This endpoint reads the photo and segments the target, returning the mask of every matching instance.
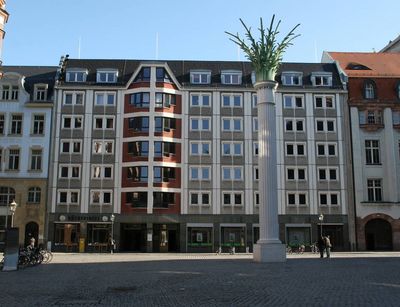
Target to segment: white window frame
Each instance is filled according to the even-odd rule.
[[[306,166],[302,167],[298,166],[286,166],[286,180],[289,181],[307,181],[307,168]],[[289,170],[293,170],[294,174],[294,178],[290,179],[288,175]],[[304,171],[304,179],[299,178],[299,171],[302,170]]]
[[[332,73],[324,72],[314,72],[312,73],[311,74],[311,81],[313,86],[316,87],[328,87],[332,86]]]
[[[254,201],[253,202],[255,207],[258,208],[260,206],[261,198],[260,200],[260,195],[259,191],[254,191],[253,195],[254,199]],[[258,203],[257,200],[257,194],[258,196]]]
[[[226,132],[242,132],[243,130],[243,118],[241,117],[223,117],[221,118],[221,122],[222,128],[221,126],[221,131]],[[234,127],[235,121],[236,121],[239,120],[240,122],[240,128],[239,130],[235,130]],[[229,121],[229,129],[225,129],[224,126],[225,121]]]
[[[94,102],[95,106],[115,106],[116,104],[116,92],[110,91],[96,91],[95,94],[95,98]],[[108,103],[108,98],[109,96],[113,97],[113,103],[111,104]],[[98,99],[100,99],[97,97],[103,97],[103,103],[99,103]]]
[[[258,132],[258,117],[253,117],[252,122],[253,133],[254,132]]]
[[[192,92],[191,94],[190,92],[190,106],[193,107],[207,107],[207,108],[211,107],[212,102],[211,101],[212,97],[211,93],[196,92]],[[198,97],[198,105],[193,104],[193,97],[196,96]],[[204,97],[208,97],[209,99],[209,103],[208,105],[204,104]]]
[[[43,164],[44,160],[43,153],[43,148],[39,147],[31,147],[29,153],[29,171],[34,172],[41,172],[43,169]],[[31,163],[33,162],[34,154],[33,156],[34,151],[40,151],[40,155],[35,155],[35,163]]]
[[[302,82],[303,74],[302,72],[292,72],[286,71],[288,72],[282,72],[281,77],[281,79],[282,85],[287,86],[302,86]],[[299,83],[295,83],[294,80],[295,76],[297,78],[298,82]],[[287,82],[289,78],[290,82]]]
[[[253,180],[255,181],[259,181],[259,170],[258,166],[253,166]]]
[[[286,194],[286,206],[289,207],[307,207],[309,204],[308,196],[308,192],[303,192],[287,191]],[[295,195],[295,204],[289,204],[289,195]],[[305,195],[305,204],[300,204],[300,195]]]
[[[114,153],[114,140],[98,139],[94,139],[92,142],[92,154],[97,155],[113,155]],[[112,149],[112,151],[110,152],[105,152],[106,145],[107,143],[111,143]],[[100,143],[101,152],[96,152],[95,147],[96,149],[96,143]]]
[[[221,205],[225,207],[243,207],[244,205],[244,191],[222,191],[221,196],[222,196]],[[235,195],[240,195],[241,197],[241,203],[239,204],[235,204]],[[229,195],[230,197],[230,202],[229,204],[225,204],[224,201],[224,197],[225,195]]]
[[[221,96],[221,108],[242,108],[243,106],[243,95],[239,93],[222,93]],[[235,105],[235,97],[239,97],[240,103],[239,101],[239,105]],[[227,105],[224,104],[225,98],[229,99],[229,104]]]
[[[243,166],[222,166],[221,169],[222,181],[243,181]],[[240,177],[239,179],[235,178],[235,170],[240,170]],[[224,176],[225,174],[225,170],[228,170],[229,172],[229,178],[225,178]]]
[[[94,115],[93,118],[93,130],[104,130],[111,131],[115,129],[115,116],[111,115]],[[112,128],[109,128],[105,127],[107,122],[107,119],[112,119],[113,123]],[[96,119],[102,119],[102,127],[100,128],[96,128]]]
[[[337,148],[337,143],[335,142],[316,142],[316,156],[319,157],[335,157],[338,155]],[[329,152],[329,146],[334,146],[335,152],[335,154],[334,155],[330,155]],[[318,148],[319,146],[323,146],[324,148],[324,154],[320,154]]]
[[[31,135],[38,136],[42,136],[45,134],[46,126],[45,127],[46,121],[46,114],[42,113],[33,113],[31,117]],[[42,124],[42,133],[35,133],[35,123],[38,123],[39,127],[41,122]],[[42,116],[43,118],[44,119],[39,119],[41,120],[34,118],[37,116]]]
[[[383,186],[383,179],[381,178],[367,178],[366,191],[367,195],[366,193],[367,198],[366,198],[368,202],[382,202],[384,198],[384,196],[383,191],[384,193]],[[369,190],[371,190],[372,188],[373,194],[373,200],[369,199]],[[377,199],[377,190],[380,190],[380,193],[381,199]],[[370,186],[368,185],[369,181],[371,181],[372,185]],[[379,185],[376,185],[376,181],[380,182],[379,183]]]
[[[210,181],[211,179],[211,167],[209,166],[196,166],[194,165],[189,167],[189,179],[192,181]],[[198,173],[198,178],[193,178],[192,175],[192,169],[197,169]],[[209,178],[203,178],[203,169],[208,169]]]
[[[98,69],[96,73],[96,82],[99,83],[115,83],[117,82],[118,74],[118,70],[112,69]],[[101,80],[102,73],[103,74],[105,74],[106,78],[105,82]],[[112,79],[109,77],[112,76]]]
[[[58,179],[63,180],[80,180],[81,178],[81,173],[82,169],[80,164],[59,164],[59,172]],[[72,177],[73,169],[73,168],[78,167],[78,177]],[[62,168],[66,168],[68,169],[67,174],[68,172],[67,177],[61,177],[62,173]]]
[[[340,192],[321,191],[320,191],[318,193],[318,203],[319,207],[339,207],[340,205]],[[336,195],[338,203],[336,204],[332,204],[331,201],[331,195]],[[321,195],[326,195],[327,200],[327,204],[322,204],[321,201]]]
[[[283,108],[286,109],[304,109],[304,95],[298,94],[284,94],[282,98]],[[303,106],[299,107],[297,106],[296,101],[297,97],[301,99],[301,105]],[[286,103],[286,99],[289,99],[290,97],[290,105],[289,107]]]
[[[113,165],[111,164],[94,164],[92,165],[91,166],[91,179],[94,180],[111,180],[114,178],[114,174]],[[111,170],[111,177],[105,177],[105,170],[108,168],[112,169]],[[99,177],[97,177],[95,176],[96,170],[98,167],[100,170]]]
[[[108,206],[112,205],[113,197],[113,192],[110,188],[110,190],[102,189],[93,189],[91,190],[90,191],[90,204],[93,205],[102,206],[100,205]],[[109,203],[105,203],[104,200],[104,194],[106,193],[110,193],[110,201]],[[97,203],[93,201],[93,197],[94,193],[100,193],[99,198],[99,202]]]
[[[74,139],[61,139],[60,142],[60,153],[63,154],[75,154],[80,155],[82,152],[82,140]],[[74,145],[74,143],[78,143],[80,144],[79,149],[80,149],[79,152],[75,152],[73,151]],[[65,143],[69,143],[69,152],[64,152],[63,149],[63,144]]]
[[[255,93],[253,93],[251,94],[252,108],[257,108],[258,98],[257,94]]]
[[[299,157],[305,157],[307,153],[306,150],[306,142],[285,142],[285,156],[292,157],[298,156]],[[293,155],[290,155],[288,154],[287,145],[293,145]],[[298,152],[298,146],[301,145],[303,146],[303,150],[304,154],[302,155],[301,156]]]
[[[195,206],[210,207],[212,199],[211,198],[211,192],[209,191],[197,190],[193,190],[189,192],[189,206]],[[203,204],[202,202],[202,198],[203,194],[207,194],[209,198],[209,203],[207,204]],[[197,195],[198,201],[198,203],[197,204],[193,204],[192,201],[192,195]]]
[[[72,69],[67,69],[66,74],[66,82],[86,82],[88,73],[88,71],[84,69],[74,68],[70,68]],[[82,73],[82,80],[78,80],[78,74]]]
[[[221,73],[221,84],[234,85],[238,85],[242,84],[242,73],[241,71],[231,70],[222,70]],[[234,79],[238,78],[237,79],[237,80]],[[228,77],[228,81],[227,79]]]
[[[48,84],[44,83],[34,84],[34,101],[45,101],[47,100]]]
[[[285,132],[291,133],[296,132],[305,132],[305,119],[303,118],[284,118],[284,126]],[[298,130],[297,128],[297,124],[298,122],[302,122],[303,124],[303,130]],[[288,130],[287,127],[287,122],[292,122],[292,130]]]
[[[10,114],[9,129],[9,134],[12,135],[23,135],[24,123],[24,115],[20,113],[12,113]],[[20,132],[15,131],[11,130],[13,129],[13,123],[15,120],[16,123],[20,123]],[[15,116],[19,116],[22,118],[14,120],[13,118]]]
[[[314,98],[314,108],[317,109],[335,109],[336,106],[335,97],[334,95],[315,95]],[[321,107],[317,106],[317,98],[321,98],[322,100],[322,105]],[[331,98],[332,100],[332,105],[330,108],[327,104],[327,98]]]
[[[253,151],[253,156],[258,156],[259,154],[259,143],[256,141],[254,141],[253,144],[253,149],[252,153]]]
[[[333,181],[338,181],[339,179],[339,168],[337,167],[317,167],[317,175],[318,181],[322,182]],[[320,170],[325,170],[326,179],[321,179],[320,176]],[[336,175],[336,179],[332,179],[330,175],[330,170],[335,170]]]
[[[57,192],[57,204],[60,205],[79,205],[80,201],[80,190],[78,189],[59,189]],[[65,203],[61,203],[60,200],[61,193],[67,193],[67,202]],[[77,201],[76,203],[72,203],[71,200],[72,196],[71,198],[72,193],[77,193]]]
[[[191,70],[190,73],[190,83],[193,84],[210,84],[211,82],[211,71],[207,70]],[[199,78],[197,82],[196,80],[196,76],[197,77]]]
[[[190,117],[190,131],[211,131],[211,117]],[[192,124],[194,120],[197,120],[198,122],[198,129],[194,129],[192,128]],[[204,129],[203,126],[203,121],[206,120],[207,120],[209,124],[208,125],[208,129]]]
[[[318,133],[336,133],[337,129],[336,124],[336,118],[316,118],[315,121],[315,132]],[[328,122],[333,122],[333,131],[328,131]],[[323,130],[316,130],[318,129],[317,124],[319,122],[323,122]]]
[[[62,129],[77,129],[82,130],[84,125],[83,120],[84,120],[83,115],[62,115]],[[71,127],[65,127],[65,119],[66,119],[69,118],[71,119]],[[77,119],[81,119],[81,125],[80,127],[76,127],[76,121]]]
[[[190,141],[189,145],[190,147],[190,155],[195,156],[210,156],[211,154],[211,141]],[[207,144],[209,148],[209,152],[207,153],[203,153],[203,145],[206,144]],[[199,151],[198,153],[194,153],[192,149],[193,149],[192,146],[193,145],[196,144],[197,144]]]
[[[221,143],[221,150],[222,156],[243,156],[243,142],[239,141],[224,141],[222,142]],[[235,145],[240,145],[240,153],[235,153]],[[225,153],[224,148],[225,146],[229,146],[229,152],[227,153]]]

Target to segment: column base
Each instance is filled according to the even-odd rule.
[[[286,248],[285,244],[279,243],[258,243],[254,245],[253,260],[256,262],[274,263],[277,262],[285,262],[286,260]]]

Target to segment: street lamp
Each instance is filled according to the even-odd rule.
[[[114,226],[115,216],[113,213],[110,217],[111,223],[111,240],[110,244],[111,248],[111,254],[113,254],[114,244],[114,228],[113,230]]]
[[[324,215],[321,213],[318,218],[320,222],[320,230],[321,236],[322,238],[322,232],[323,234],[322,229],[322,224],[324,219]]]
[[[17,206],[17,204],[14,199],[11,203],[7,205],[7,210],[5,224],[5,229],[8,229],[8,216],[10,210],[12,215],[11,223],[11,227],[13,227],[13,220],[14,216]]]

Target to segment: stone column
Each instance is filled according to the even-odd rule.
[[[286,249],[279,239],[278,207],[277,192],[277,167],[276,126],[275,92],[278,84],[274,81],[263,81],[255,83],[255,88],[257,91],[258,101],[257,105],[258,117],[258,122],[259,170],[259,187],[260,203],[259,214],[260,238],[254,248],[254,261],[261,262],[282,262],[286,261]]]

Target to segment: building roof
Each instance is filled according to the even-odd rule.
[[[394,41],[389,41],[389,43],[379,52],[399,52],[400,48],[400,35],[393,40]]]
[[[337,61],[343,71],[350,77],[396,77],[400,77],[400,53],[373,53],[351,52],[325,52],[333,61]]]

